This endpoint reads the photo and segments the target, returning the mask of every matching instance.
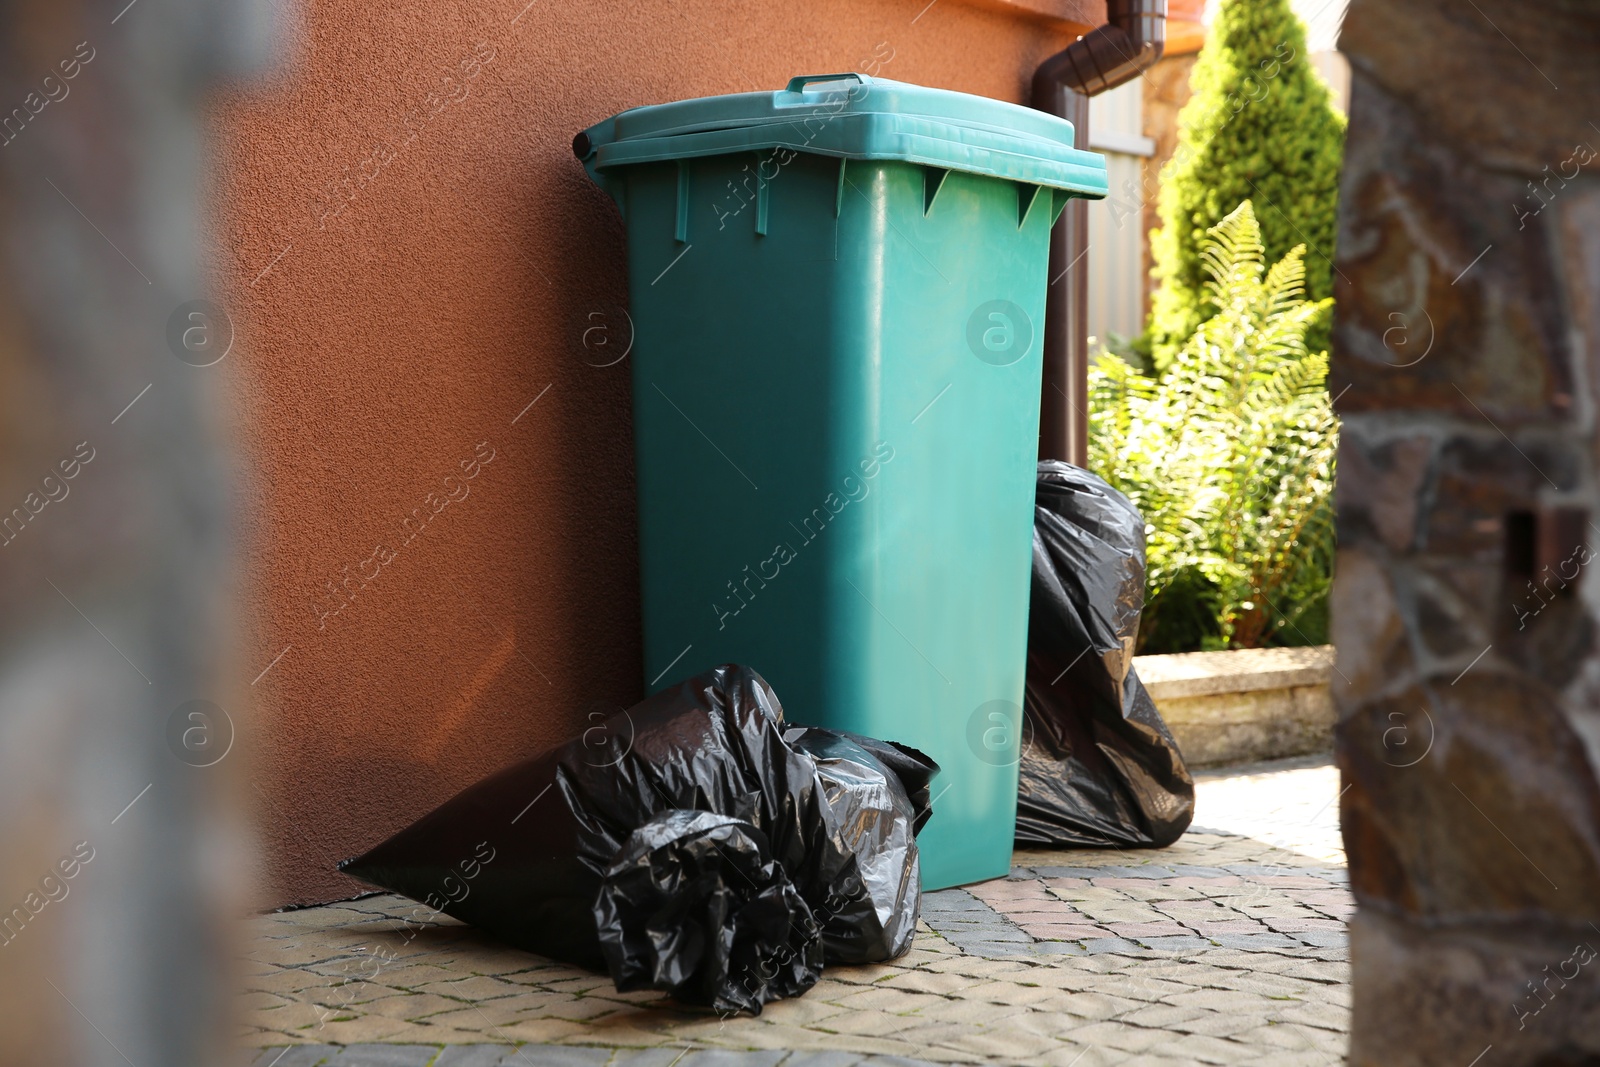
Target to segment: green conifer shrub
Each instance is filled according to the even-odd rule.
[[[1152,232],[1153,270],[1161,285],[1152,298],[1148,341],[1156,368],[1163,370],[1193,331],[1218,309],[1207,297],[1201,251],[1207,232],[1246,199],[1253,201],[1267,261],[1276,263],[1298,244],[1306,247],[1306,291],[1312,301],[1330,297],[1338,180],[1346,120],[1333,106],[1329,88],[1309,62],[1304,27],[1286,0],[1223,0],[1192,73],[1193,96],[1180,112],[1178,148],[1161,172],[1159,202],[1160,228]],[[1310,331],[1313,349],[1326,346],[1327,316]]]

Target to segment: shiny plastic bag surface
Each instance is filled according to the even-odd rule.
[[[1098,477],[1062,461],[1041,461],[1038,466],[1027,672],[1016,841],[1028,845],[1162,847],[1182,835],[1193,817],[1194,787],[1179,748],[1137,676],[1132,663],[1144,590],[1144,521],[1132,504]]]
[[[341,869],[369,883],[412,897],[527,950],[610,972],[621,989],[655,988],[719,1010],[756,1010],[767,1000],[798,994],[815,982],[823,962],[865,962],[890,958],[910,946],[894,935],[916,924],[916,878],[884,921],[878,870],[916,868],[915,840],[883,827],[884,842],[841,825],[835,802],[853,826],[871,824],[863,810],[891,810],[910,827],[927,814],[927,780],[938,767],[906,750],[867,740],[902,763],[910,788],[878,760],[872,785],[840,786],[803,747],[785,741],[781,707],[771,689],[753,670],[728,664],[656,694],[594,729],[608,744],[576,740],[486,778]],[[841,803],[882,786],[897,796]],[[677,939],[656,937],[666,928],[681,929]],[[877,758],[857,744],[864,766]]]
[[[765,836],[749,823],[711,812],[672,810],[652,818],[634,832],[604,877],[595,908],[599,938],[618,991],[654,989],[670,992],[685,1002],[708,1005],[719,1012],[759,1011],[763,1001],[801,995],[819,980],[823,963],[822,939],[812,911],[771,855]]]
[[[866,963],[896,958],[910,949],[920,907],[920,865],[915,835],[931,816],[929,785],[939,766],[917,749],[847,733],[811,727],[791,727],[784,732],[787,742],[814,759],[842,840],[855,859],[855,868],[836,890],[818,915],[824,922],[826,959],[831,963]]]

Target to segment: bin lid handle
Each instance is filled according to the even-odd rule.
[[[811,83],[835,81],[847,79],[853,79],[861,84],[866,84],[868,79],[859,73],[851,72],[811,75],[794,77],[789,81],[786,91],[790,93],[802,93],[807,85]]]

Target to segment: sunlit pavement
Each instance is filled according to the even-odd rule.
[[[727,1018],[687,1011],[652,993],[618,994],[608,978],[500,946],[448,918],[408,942],[400,931],[411,902],[387,895],[257,918],[248,967],[245,1044],[261,1050],[256,1067],[842,1067],[935,1062],[1070,1065],[1331,1064],[1343,1061],[1350,1009],[1344,923],[1351,910],[1337,825],[1338,775],[1326,757],[1234,769],[1201,777],[1194,829],[1165,851],[1018,851],[1009,878],[925,895],[920,933],[910,954],[887,965],[828,968],[819,984],[801,998],[769,1004],[759,1017]]]

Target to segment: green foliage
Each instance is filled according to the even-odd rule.
[[[1242,201],[1250,198],[1257,206],[1266,257],[1275,262],[1298,244],[1309,248],[1305,285],[1313,301],[1331,296],[1331,265],[1336,229],[1337,186],[1346,121],[1331,104],[1330,90],[1308,61],[1304,27],[1285,0],[1223,0],[1192,74],[1193,95],[1179,115],[1179,137],[1174,156],[1162,169],[1159,205],[1161,228],[1152,233],[1153,272],[1162,284],[1153,297],[1149,333],[1155,365],[1162,370],[1198,325],[1217,310],[1207,296],[1201,250],[1206,232]],[[1312,327],[1312,339],[1326,345],[1327,324],[1325,319]]]
[[[1259,225],[1247,200],[1210,231],[1202,251],[1207,298],[1218,310],[1184,343],[1165,375],[1152,376],[1107,353],[1090,372],[1090,466],[1137,505],[1146,520],[1148,577],[1139,651],[1154,652],[1324,642],[1334,543],[1332,496],[1337,427],[1326,385],[1327,353],[1306,351],[1305,334],[1330,302],[1304,299],[1304,249],[1297,246],[1267,270]]]

